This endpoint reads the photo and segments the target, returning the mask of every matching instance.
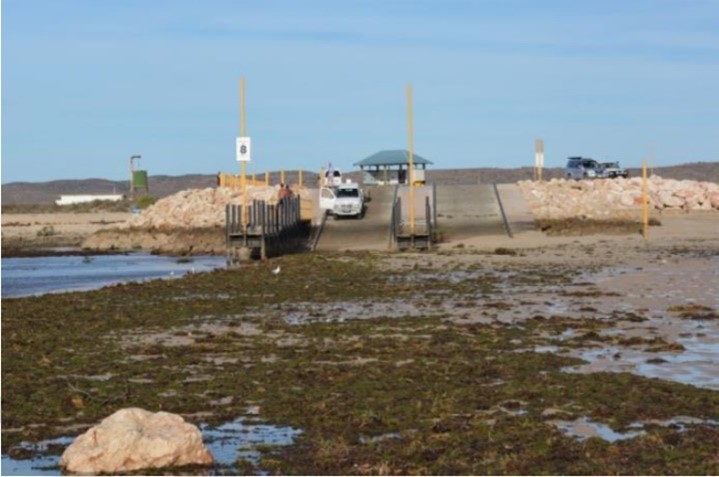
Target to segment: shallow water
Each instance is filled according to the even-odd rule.
[[[701,419],[689,416],[677,416],[673,418],[664,420],[651,420],[644,422],[635,422],[628,426],[628,432],[617,432],[605,424],[593,421],[586,417],[582,417],[573,421],[555,420],[550,422],[565,433],[568,436],[573,437],[581,441],[594,437],[602,439],[608,442],[615,442],[623,440],[632,439],[646,434],[646,429],[647,425],[656,425],[664,427],[670,427],[674,429],[678,432],[685,432],[689,427],[701,425],[715,427],[719,425],[718,421],[710,419]]]
[[[552,422],[568,436],[575,437],[580,440],[585,440],[591,437],[597,437],[609,442],[615,442],[634,438],[645,434],[644,430],[632,431],[624,433],[615,431],[605,424],[592,421],[585,417],[572,421],[565,421],[559,420]]]
[[[719,390],[719,324],[714,321],[698,321],[667,318],[650,320],[642,325],[650,326],[654,325],[658,327],[670,323],[676,328],[685,331],[686,337],[669,337],[669,341],[682,345],[684,350],[650,352],[641,347],[619,346],[606,346],[568,351],[568,355],[580,358],[588,362],[587,364],[566,368],[565,371],[574,372],[628,372],[651,378],[657,378],[708,389]]]
[[[56,256],[2,259],[2,298],[27,296],[66,291],[90,290],[113,284],[151,279],[179,277],[190,272],[202,272],[225,266],[225,257],[199,256],[180,260],[176,258],[142,253],[133,253],[124,255]]]
[[[255,468],[254,473],[263,474],[262,469],[257,469],[263,454],[256,447],[261,446],[273,446],[278,447],[291,445],[301,431],[294,428],[264,424],[241,418],[215,428],[201,427],[206,445],[213,455],[218,465],[232,469],[236,468],[237,460],[245,460],[251,463]]]
[[[48,455],[48,446],[55,445],[68,446],[73,442],[74,438],[65,436],[35,444],[26,443],[20,446],[24,449],[31,450],[34,454],[33,459],[15,459],[3,454],[2,461],[1,474],[14,476],[29,475],[37,476],[48,475],[60,475],[58,464],[60,456],[56,455]]]

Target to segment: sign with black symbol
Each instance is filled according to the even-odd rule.
[[[251,148],[251,141],[250,137],[236,137],[236,157],[238,162],[250,162]]]

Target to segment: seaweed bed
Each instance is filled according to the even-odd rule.
[[[621,219],[592,219],[576,217],[570,217],[562,219],[540,219],[536,221],[538,229],[550,236],[570,236],[591,235],[599,233],[620,235],[623,234],[642,234],[642,223],[635,220]],[[647,224],[651,226],[661,226],[661,221],[655,218],[651,218]]]
[[[253,405],[266,422],[302,430],[292,446],[264,449],[259,467],[243,462],[214,472],[228,473],[317,474],[714,474],[719,471],[719,428],[713,420],[719,415],[719,391],[624,373],[567,373],[566,368],[583,363],[579,358],[532,351],[535,346],[554,343],[549,337],[576,332],[563,346],[610,339],[601,333],[622,320],[643,320],[642,316],[627,313],[598,317],[592,307],[584,307],[582,317],[572,318],[550,313],[515,322],[496,319],[499,313],[519,306],[507,291],[517,287],[553,290],[571,284],[575,299],[599,293],[591,285],[578,283],[581,271],[557,265],[490,265],[478,260],[465,262],[460,252],[423,254],[406,259],[381,253],[303,254],[247,264],[237,270],[218,270],[174,280],[112,286],[94,291],[2,300],[2,453],[19,456],[22,441],[38,441],[80,432],[120,408],[133,406],[179,413],[192,422],[217,425],[234,420]],[[641,422],[643,432],[633,437],[614,441],[593,437],[578,440],[554,423],[587,418],[608,425],[614,432],[626,432]],[[698,421],[686,426],[658,425],[679,416],[690,416]],[[677,313],[715,317],[716,311],[676,309]],[[632,345],[666,346],[657,340],[636,340]],[[479,319],[465,319],[472,311],[479,313]],[[280,264],[279,275],[270,271]]]

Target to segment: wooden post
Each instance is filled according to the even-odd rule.
[[[283,184],[285,184],[285,172],[283,168],[280,172],[280,182]]]
[[[409,208],[410,230],[410,234],[414,236],[415,226],[415,218],[414,175],[413,148],[413,134],[412,111],[412,87],[408,83],[407,88],[408,118],[408,144],[409,156],[408,161],[409,165],[408,178],[410,183],[409,196]]]
[[[544,156],[543,151],[543,140],[539,137],[536,141],[536,150],[535,173],[535,179],[541,182],[542,180],[543,160]]]
[[[643,234],[645,239],[649,241],[649,184],[647,181],[647,162],[642,160],[642,214]]]
[[[298,172],[298,184],[299,190],[301,190],[303,186],[303,178],[302,169],[299,169]]]
[[[262,201],[261,211],[261,223],[262,221],[261,232],[260,254],[261,260],[266,260],[267,257],[266,242],[268,238],[267,227],[268,216],[267,203]]]
[[[655,152],[653,147],[650,147],[650,162],[649,166],[650,168],[649,172],[649,176],[653,176],[654,162],[654,152]]]
[[[264,182],[265,182],[265,186],[269,186],[269,172],[266,171],[265,173],[265,177]]]

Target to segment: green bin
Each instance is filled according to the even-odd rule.
[[[146,170],[137,170],[133,172],[133,185],[135,189],[148,189],[148,176]]]

